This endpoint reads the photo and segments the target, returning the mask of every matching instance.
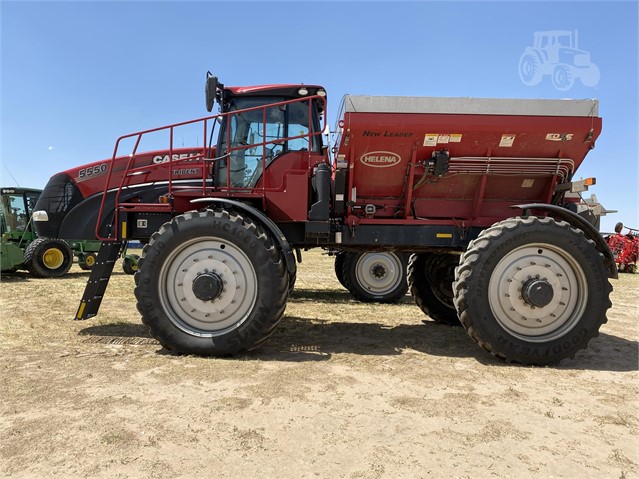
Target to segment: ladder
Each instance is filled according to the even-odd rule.
[[[91,270],[89,279],[87,283],[78,309],[75,318],[77,320],[84,320],[96,316],[98,311],[106,289],[116,261],[120,253],[123,241],[104,241],[101,245],[97,257],[96,262]]]

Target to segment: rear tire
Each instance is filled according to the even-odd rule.
[[[289,278],[284,259],[272,239],[259,223],[234,211],[221,209],[188,212],[163,225],[144,248],[135,277],[137,305],[143,321],[164,347],[176,353],[216,356],[235,355],[254,349],[267,339],[279,322],[285,309],[289,286]]]
[[[24,264],[28,271],[35,277],[46,278],[60,277],[67,273],[72,266],[74,257],[73,252],[68,244],[64,240],[51,238],[38,238],[30,243],[24,254]]]
[[[459,255],[445,253],[441,254],[421,253],[412,256],[408,267],[408,283],[415,302],[421,310],[436,322],[453,326],[459,326],[460,324],[454,304],[453,284],[455,267],[459,264]]]
[[[524,53],[520,59],[519,64],[519,73],[521,81],[527,86],[536,86],[541,82],[543,75],[540,63],[538,56],[532,53]]]
[[[494,356],[524,364],[548,365],[573,356],[577,351],[586,347],[590,339],[598,335],[599,327],[606,322],[606,311],[612,306],[608,296],[612,290],[602,255],[593,242],[585,237],[582,231],[571,227],[568,223],[550,218],[527,217],[504,220],[483,231],[462,256],[454,285],[456,307],[462,324],[475,341]]]
[[[376,252],[358,253],[346,252],[342,267],[342,274],[343,284],[355,298],[363,302],[395,303],[405,296],[408,289],[408,285],[406,277],[407,265],[407,254],[396,252]]]

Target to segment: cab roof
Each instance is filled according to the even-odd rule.
[[[297,91],[304,86],[308,91],[308,96],[314,96],[318,90],[326,90],[321,86],[317,85],[295,84],[269,84],[267,85],[245,86],[235,86],[225,87],[224,90],[230,93],[231,96],[259,96],[268,95],[294,97],[300,96]]]

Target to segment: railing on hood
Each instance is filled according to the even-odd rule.
[[[228,160],[226,171],[226,184],[222,186],[212,184],[213,176],[208,169],[218,161],[226,160],[235,151],[261,147],[264,154],[267,145],[303,138],[307,138],[309,143],[308,156],[312,154],[312,138],[321,136],[326,127],[326,100],[324,96],[312,95],[290,100],[275,102],[259,106],[227,112],[120,136],[116,141],[112,157],[109,162],[108,171],[96,225],[96,237],[103,241],[116,241],[120,239],[119,214],[122,209],[151,212],[174,212],[171,200],[175,192],[187,189],[191,191],[198,190],[202,197],[213,196],[238,196],[238,192],[247,196],[264,196],[267,186],[264,181],[259,188],[251,187],[240,187],[231,185],[231,169]],[[167,166],[166,162],[152,165],[134,166],[136,157],[142,139],[145,135],[149,135],[167,130],[169,134],[167,193],[165,197],[168,202],[146,203],[130,203],[120,202],[122,190],[130,186],[126,180],[136,175],[148,173]],[[212,141],[216,123],[225,124],[234,116],[257,110],[262,110],[262,141],[238,146],[229,147],[219,156],[211,157],[211,153],[217,151]],[[266,129],[267,109],[300,102],[308,102],[308,133],[267,140]],[[174,144],[174,135],[176,128],[201,124],[203,135],[203,145],[192,149],[197,152],[185,158],[174,159],[174,152],[177,148]],[[201,188],[176,184],[173,167],[188,162],[192,166],[194,161],[201,161],[202,167]],[[117,186],[111,187],[111,183],[115,164],[124,141],[130,139],[135,141],[124,171]],[[100,230],[105,213],[107,194],[111,189],[115,189],[114,211],[110,230],[105,237]],[[323,106],[323,123],[316,132],[313,127],[313,108],[310,107],[313,101],[321,102]],[[226,145],[231,145],[231,128],[227,128]],[[263,153],[261,160],[262,173],[266,170],[266,159]],[[209,133],[211,123],[213,127]]]

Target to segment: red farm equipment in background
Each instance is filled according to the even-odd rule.
[[[623,223],[620,222],[615,225],[615,234],[607,236],[606,240],[614,256],[617,267],[619,272],[633,273],[637,273],[637,261],[639,254],[639,230],[627,227],[624,227]],[[624,228],[629,232],[623,233]]]
[[[606,320],[612,278],[618,273],[611,250],[592,223],[576,213],[573,195],[584,187],[572,178],[602,131],[597,100],[524,100],[457,98],[345,96],[339,112],[334,146],[326,140],[326,91],[319,85],[275,85],[227,88],[209,74],[206,83],[206,106],[210,112],[217,100],[220,114],[119,137],[110,160],[53,176],[36,205],[36,227],[48,236],[99,237],[103,242],[75,318],[84,320],[97,315],[118,252],[127,241],[138,240],[145,244],[135,277],[137,305],[143,321],[165,348],[177,353],[221,356],[238,354],[256,348],[277,328],[296,277],[296,262],[301,250],[318,247],[355,256],[335,260],[338,277],[348,283],[359,273],[383,279],[382,257],[410,257],[407,283],[417,305],[436,322],[462,325],[480,346],[499,358],[526,364],[554,364],[584,348]],[[174,146],[185,130],[202,141],[189,149]],[[152,154],[139,152],[159,136],[164,143]]]

